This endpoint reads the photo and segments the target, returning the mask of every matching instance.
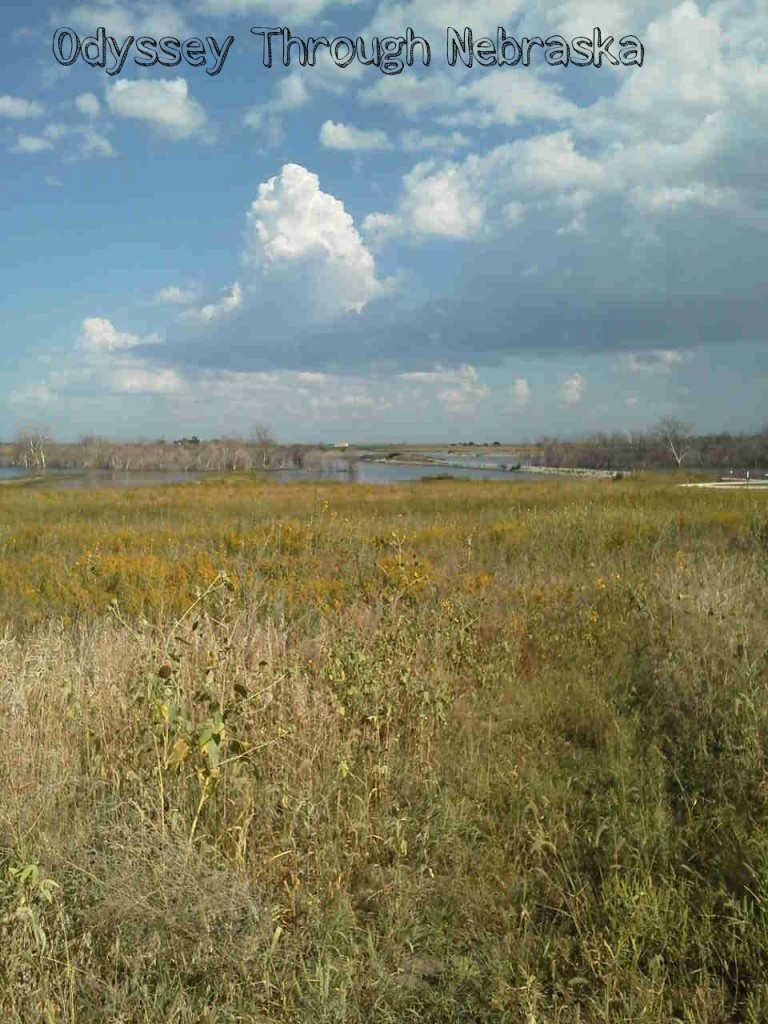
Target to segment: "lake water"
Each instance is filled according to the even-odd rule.
[[[372,462],[359,462],[351,465],[349,472],[345,470],[327,473],[300,470],[282,471],[275,474],[275,479],[298,480],[305,480],[353,482],[367,484],[387,484],[400,482],[417,481],[423,478],[436,477],[449,475],[464,479],[512,480],[515,475],[504,471],[470,469]]]
[[[288,470],[276,471],[268,476],[269,482],[282,483],[314,481],[319,483],[338,482],[384,485],[444,476],[474,480],[503,480],[509,482],[528,483],[567,478],[518,471],[508,472],[503,470],[444,467],[385,462],[361,462],[350,464],[349,470]],[[88,489],[102,487],[142,487],[189,482],[222,475],[215,473],[166,471],[95,471],[85,472],[48,470],[44,473],[12,467],[0,467],[0,481],[33,477],[43,477],[52,485],[61,489]],[[512,461],[510,456],[483,456],[482,462],[499,460]],[[465,461],[470,467],[473,456],[460,457],[453,456],[449,458]]]
[[[302,481],[331,482],[346,482],[368,484],[387,484],[412,481],[449,474],[458,478],[511,481],[516,479],[537,480],[542,477],[491,470],[479,470],[385,463],[358,462],[351,465],[349,470],[324,471],[312,470],[284,470],[271,473],[268,478],[270,482],[283,483]],[[99,471],[85,472],[48,470],[44,473],[11,467],[0,467],[0,481],[27,477],[44,478],[59,489],[88,489],[98,487],[137,487],[189,482],[219,475],[214,473],[186,472]]]

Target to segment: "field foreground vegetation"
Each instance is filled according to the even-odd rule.
[[[216,1022],[447,1022],[763,1024],[768,1015],[768,495],[681,490],[659,481],[500,483],[442,481],[391,487],[276,485],[233,478],[163,489],[85,492],[0,488],[0,1019],[4,1022]]]

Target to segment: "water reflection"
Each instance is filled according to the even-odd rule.
[[[270,482],[281,483],[314,481],[320,483],[341,482],[381,485],[447,476],[464,479],[507,480],[521,479],[522,475],[501,471],[400,464],[389,462],[359,462],[334,463],[320,468],[279,470],[262,476]],[[0,481],[27,478],[32,482],[42,481],[59,489],[89,489],[101,487],[141,487],[188,482],[217,477],[221,474],[192,471],[188,472],[104,471],[83,471],[61,470],[32,471],[14,467],[0,467]],[[526,475],[525,480],[540,479]]]

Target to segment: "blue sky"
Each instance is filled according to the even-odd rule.
[[[30,426],[45,426],[62,439],[93,432],[121,438],[248,433],[262,421],[287,440],[506,440],[644,428],[672,413],[703,431],[758,429],[768,421],[766,130],[768,126],[768,17],[763,4],[735,1],[667,3],[650,0],[479,0],[471,5],[427,0],[293,0],[276,8],[254,0],[92,0],[3,4],[0,79],[0,246],[2,250],[0,438]],[[477,37],[503,27],[513,36],[637,35],[645,45],[644,67],[554,68],[535,56],[530,67],[449,67],[445,58],[446,28],[470,26]],[[400,36],[409,25],[432,43],[432,64],[391,76],[356,62],[342,70],[323,57],[316,67],[263,68],[254,25],[285,25],[298,36]],[[87,37],[101,26],[122,45],[127,36],[236,37],[220,75],[190,66],[140,69],[130,56],[118,77],[82,62],[62,68],[53,57],[52,34],[64,25]]]

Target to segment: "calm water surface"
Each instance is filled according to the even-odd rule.
[[[350,482],[368,484],[390,484],[449,474],[458,478],[514,480],[522,475],[492,470],[474,470],[412,465],[359,462],[347,469],[326,471],[316,470],[289,470],[277,471],[269,475],[270,482],[283,483],[302,481],[333,482]],[[221,475],[214,473],[190,472],[95,471],[78,473],[71,471],[48,470],[44,473],[0,466],[0,481],[27,477],[44,478],[55,487],[63,489],[88,489],[96,487],[137,487],[188,482]],[[530,475],[526,480],[541,479]]]
[[[325,470],[290,470],[276,471],[269,475],[270,482],[285,483],[300,481],[343,482],[386,485],[448,475],[460,479],[485,480],[503,480],[522,483],[541,482],[559,478],[543,474],[499,470],[398,464],[390,462],[357,462],[347,469]],[[88,489],[100,487],[142,487],[189,482],[222,475],[215,473],[171,471],[95,471],[85,472],[48,470],[43,473],[12,467],[0,467],[0,481],[30,477],[43,478],[58,489]],[[483,456],[482,462],[511,461],[511,456]],[[452,456],[449,458],[468,462],[468,468],[474,456]]]

